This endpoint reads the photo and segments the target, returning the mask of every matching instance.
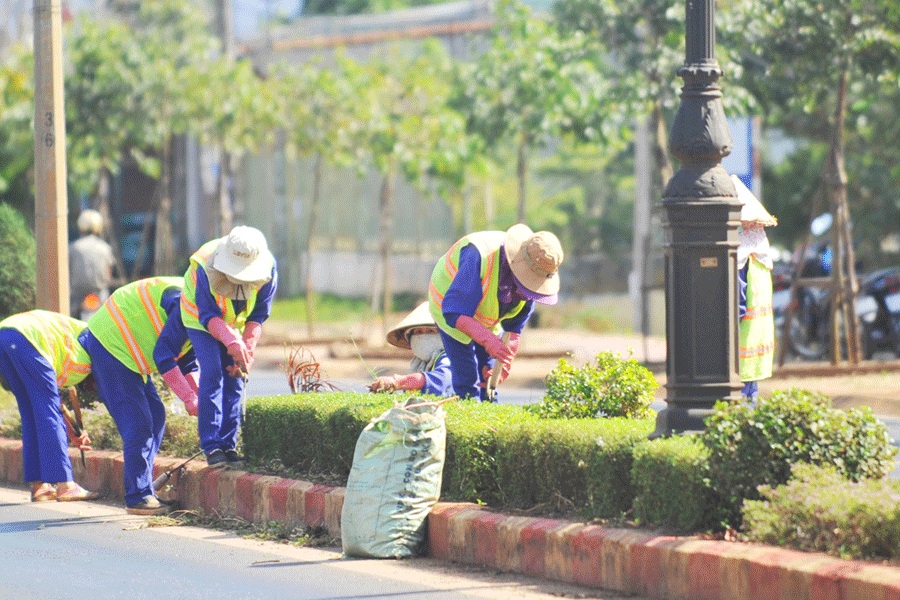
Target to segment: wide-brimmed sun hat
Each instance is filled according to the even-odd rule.
[[[245,226],[237,226],[224,238],[220,242],[210,264],[211,267],[237,281],[250,283],[264,280],[270,276],[274,263],[274,258],[268,249],[264,235],[256,228]]]
[[[437,333],[437,326],[430,312],[428,302],[424,302],[419,305],[405,317],[392,329],[387,334],[387,341],[393,346],[406,349],[411,349],[411,345],[409,341],[409,332],[416,327],[433,327]]]
[[[762,224],[764,226],[773,226],[777,225],[777,219],[768,213],[761,203],[755,196],[737,176],[732,174],[731,178],[735,186],[738,196],[738,198],[742,205],[740,219],[742,222]]]
[[[564,254],[558,238],[552,233],[548,231],[533,232],[526,224],[516,224],[507,230],[504,245],[505,254],[511,269],[518,283],[529,291],[540,296],[551,296],[558,293],[560,286],[558,270],[564,258]]]

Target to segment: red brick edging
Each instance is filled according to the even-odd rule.
[[[504,515],[474,504],[439,502],[428,517],[428,550],[431,557],[654,598],[701,600],[900,600],[900,567],[845,560],[762,545],[700,540],[688,537],[661,536],[645,532],[557,520]],[[202,461],[193,461],[180,475],[172,477],[170,489],[161,494],[179,498],[182,508],[238,516],[256,522],[275,520],[298,526],[320,527],[339,539],[344,489],[233,470],[208,469]],[[70,449],[76,481],[111,498],[123,498],[121,453],[105,451],[89,451],[83,467],[78,450]],[[22,445],[20,440],[0,439],[0,481],[22,483]],[[183,462],[179,459],[157,458],[154,477]]]

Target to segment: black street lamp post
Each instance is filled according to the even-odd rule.
[[[665,212],[667,383],[667,406],[658,414],[656,428],[650,438],[704,429],[703,419],[711,414],[713,405],[720,400],[739,400],[741,385],[738,372],[738,292],[736,261],[740,206],[734,186],[720,161],[731,151],[732,143],[721,101],[722,94],[717,82],[723,73],[715,57],[714,0],[686,0],[686,62],[677,74],[684,79],[679,109],[670,134],[669,149],[680,161],[680,168],[666,186],[662,203]]]

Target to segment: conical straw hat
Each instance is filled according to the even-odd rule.
[[[738,194],[738,198],[742,205],[740,220],[743,222],[760,223],[764,226],[772,226],[777,225],[777,219],[768,213],[761,203],[738,177],[732,174],[731,178]]]

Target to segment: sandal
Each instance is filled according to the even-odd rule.
[[[56,493],[56,500],[60,502],[95,500],[100,497],[100,493],[87,490],[78,485],[74,489],[61,493]]]
[[[31,495],[31,502],[43,502],[57,500],[57,494],[56,489],[49,485],[47,486],[43,486],[35,492],[33,491]]]

